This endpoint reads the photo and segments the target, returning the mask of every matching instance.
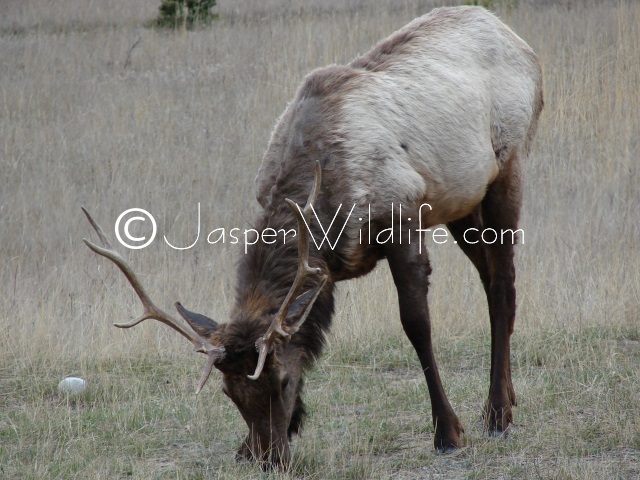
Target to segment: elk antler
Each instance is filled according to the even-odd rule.
[[[196,394],[200,392],[207,380],[215,363],[224,357],[225,347],[214,346],[195,332],[187,328],[178,320],[154,305],[137,277],[121,255],[114,249],[109,240],[100,227],[83,207],[81,208],[101,240],[103,248],[86,239],[82,240],[92,251],[114,262],[125,276],[137,294],[143,305],[144,311],[138,318],[126,323],[113,323],[118,328],[131,328],[148,319],[155,319],[175,330],[191,342],[197,352],[201,352],[207,355],[208,359],[202,371]]]
[[[287,198],[285,201],[295,216],[298,224],[298,269],[293,283],[279,310],[265,334],[255,343],[259,353],[257,366],[253,375],[247,377],[253,380],[257,380],[263,370],[267,354],[273,351],[277,338],[276,333],[284,338],[288,338],[295,333],[306,319],[316,299],[327,280],[327,275],[323,275],[318,286],[314,288],[314,292],[300,318],[292,325],[284,325],[288,312],[296,298],[296,294],[303,285],[308,274],[321,274],[321,268],[310,268],[309,263],[309,232],[307,227],[310,223],[311,207],[317,198],[321,183],[322,172],[320,163],[316,161],[315,170],[315,178],[313,186],[305,206],[301,211],[296,203]]]

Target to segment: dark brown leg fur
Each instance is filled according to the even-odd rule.
[[[403,327],[419,358],[427,383],[432,405],[432,413],[435,431],[434,440],[435,448],[440,451],[449,451],[462,446],[461,436],[463,429],[448,400],[442,386],[432,348],[430,323],[427,300],[428,282],[428,277],[431,271],[426,250],[419,254],[417,245],[405,246],[406,244],[388,250],[387,257],[398,293],[401,320]]]
[[[514,156],[498,178],[489,188],[481,206],[468,216],[447,225],[459,246],[477,268],[487,296],[491,326],[491,367],[489,396],[484,408],[485,424],[491,434],[499,434],[505,431],[513,421],[512,411],[511,407],[516,405],[516,398],[511,377],[510,352],[510,337],[514,329],[516,300],[515,283],[514,251],[511,233],[506,233],[501,239],[501,232],[507,230],[517,230],[522,194],[518,158]],[[489,227],[498,233],[498,240],[493,244],[484,243],[481,238],[481,232]],[[486,238],[489,242],[494,239],[492,231]],[[466,230],[466,237],[467,243],[463,237]]]

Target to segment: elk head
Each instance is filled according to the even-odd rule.
[[[292,285],[279,307],[273,305],[274,299],[264,298],[255,305],[236,305],[230,323],[220,325],[206,316],[187,310],[178,302],[174,305],[188,326],[154,305],[131,268],[114,248],[100,227],[83,207],[84,212],[102,242],[102,247],[84,239],[85,244],[96,253],[109,259],[118,266],[134,289],[143,304],[143,313],[131,322],[113,324],[120,328],[130,328],[147,319],[155,319],[172,328],[189,340],[197,351],[205,354],[207,358],[195,393],[200,393],[214,366],[223,374],[223,392],[234,402],[249,428],[249,433],[238,452],[238,458],[261,461],[267,466],[287,466],[290,460],[289,439],[300,428],[304,410],[300,395],[303,381],[302,376],[306,352],[290,341],[305,321],[329,277],[319,268],[309,266],[309,232],[311,205],[316,200],[321,182],[321,166],[316,162],[315,181],[306,204],[302,210],[290,199],[285,200],[297,220],[298,252],[298,268]]]

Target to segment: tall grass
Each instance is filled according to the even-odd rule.
[[[308,70],[330,63],[344,63],[431,6],[436,2],[288,1],[220,2],[220,20],[206,29],[168,33],[143,28],[157,13],[156,1],[55,2],[31,0],[4,5],[0,30],[0,331],[0,478],[240,478],[261,476],[253,466],[235,465],[233,452],[244,432],[244,423],[213,379],[198,399],[191,394],[201,361],[178,336],[159,325],[142,325],[131,331],[114,330],[110,322],[133,318],[140,306],[116,268],[91,253],[80,241],[92,233],[79,208],[83,204],[108,231],[123,210],[139,206],[155,214],[160,237],[185,246],[195,239],[197,204],[201,203],[203,235],[217,227],[248,227],[257,210],[252,183],[275,120]],[[519,399],[514,432],[507,441],[484,438],[479,413],[488,389],[489,332],[485,298],[474,270],[454,245],[432,246],[434,269],[430,299],[436,349],[445,387],[467,430],[468,446],[455,456],[436,456],[431,450],[432,432],[427,392],[413,352],[400,327],[394,287],[384,264],[367,278],[341,285],[333,332],[325,356],[308,380],[309,422],[295,448],[293,477],[330,478],[631,478],[640,474],[640,111],[640,5],[636,2],[521,2],[501,15],[540,55],[545,73],[545,110],[526,172],[526,195],[522,223],[526,244],[517,248],[518,314],[513,350],[514,379]],[[124,252],[154,298],[168,308],[175,299],[224,322],[231,302],[234,260],[240,251],[232,245],[208,245],[202,236],[194,248],[179,253],[158,240],[145,250]],[[88,394],[76,400],[59,397],[54,385],[69,373],[89,379]]]

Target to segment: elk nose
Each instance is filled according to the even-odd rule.
[[[277,469],[285,470],[289,467],[290,461],[290,452],[288,440],[281,440],[279,441],[275,441],[267,452],[263,452],[263,460],[262,464],[263,468],[267,468],[268,470]]]

